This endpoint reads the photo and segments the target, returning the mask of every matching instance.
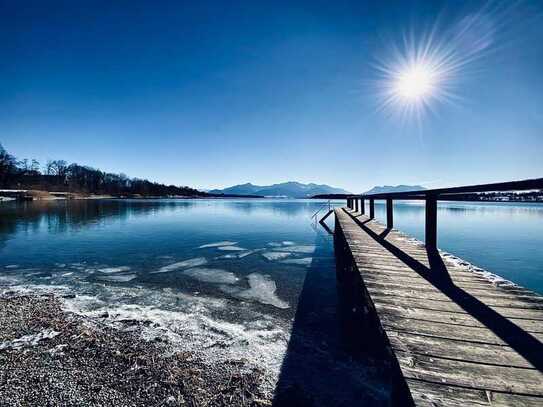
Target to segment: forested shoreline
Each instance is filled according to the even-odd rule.
[[[0,189],[22,189],[103,195],[122,196],[208,196],[208,194],[186,186],[165,185],[144,179],[132,178],[122,173],[118,174],[105,172],[90,166],[73,163],[69,163],[64,160],[49,160],[43,165],[35,159],[18,159],[6,151],[0,143]]]

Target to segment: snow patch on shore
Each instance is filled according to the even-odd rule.
[[[170,288],[159,290],[140,287],[127,287],[105,286],[95,295],[80,295],[63,299],[64,310],[96,320],[122,330],[129,330],[139,333],[144,340],[166,340],[178,350],[196,353],[207,363],[212,364],[225,361],[242,360],[246,362],[248,367],[258,367],[265,376],[261,385],[263,390],[272,392],[275,388],[290,335],[290,327],[278,318],[255,311],[250,311],[249,317],[245,316],[242,322],[235,322],[214,316],[228,308],[235,313],[248,311],[246,307],[228,299],[186,294]],[[260,277],[250,277],[251,291],[256,289],[255,282]],[[268,294],[258,296],[276,301]],[[247,289],[246,298],[252,297]],[[275,292],[275,284],[271,282],[272,287]]]
[[[18,350],[23,348],[37,346],[39,342],[47,339],[51,339],[59,335],[61,333],[53,330],[45,330],[36,334],[29,334],[13,340],[1,342],[0,345],[0,351],[11,349]]]

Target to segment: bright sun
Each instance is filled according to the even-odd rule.
[[[435,72],[427,66],[421,63],[404,68],[404,70],[398,73],[394,85],[394,91],[398,97],[402,99],[406,102],[420,102],[427,98],[431,98],[434,90],[437,84],[438,79]]]

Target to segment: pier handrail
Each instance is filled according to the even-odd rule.
[[[474,201],[477,194],[487,192],[507,192],[537,190],[543,190],[543,178],[507,182],[475,185],[414,191],[367,194],[355,194],[347,196],[347,206],[351,209],[365,214],[365,200],[369,200],[369,218],[374,219],[374,200],[386,200],[387,226],[390,230],[393,226],[393,200],[424,200],[426,208],[425,231],[426,248],[432,250],[437,250],[437,201]]]
[[[329,212],[331,208],[331,200],[328,200],[328,201],[322,204],[319,208],[311,217],[311,219],[314,219],[318,214],[321,210],[327,207]]]

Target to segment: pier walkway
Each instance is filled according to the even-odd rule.
[[[384,343],[398,376],[398,391],[393,405],[442,406],[543,406],[543,297],[529,290],[513,285],[493,282],[480,273],[469,271],[441,253],[382,224],[363,214],[364,210],[351,201],[348,208],[335,209],[336,224],[335,239],[338,273],[355,273],[365,321],[375,328],[366,332],[376,332],[374,342]]]

